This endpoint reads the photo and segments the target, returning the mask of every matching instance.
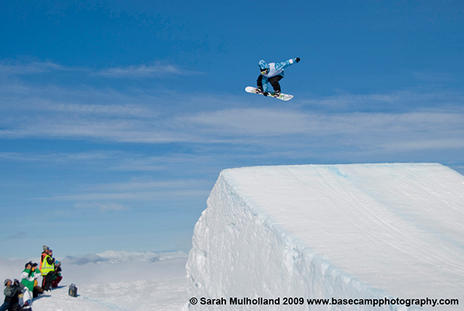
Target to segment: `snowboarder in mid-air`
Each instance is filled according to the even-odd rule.
[[[285,101],[289,101],[294,97],[293,95],[281,93],[281,90],[279,82],[284,76],[284,69],[295,62],[299,62],[301,58],[297,57],[281,62],[273,63],[268,63],[264,60],[260,60],[258,64],[259,66],[260,74],[257,80],[257,88],[250,86],[245,87],[245,92],[252,93],[267,96],[271,96],[278,99]],[[270,90],[269,83],[272,87],[273,91]]]
[[[296,62],[297,64],[300,60],[299,56],[282,62],[273,63],[275,62],[268,63],[262,59],[258,63],[260,71],[260,75],[258,76],[257,83],[258,89],[262,94],[266,96],[270,94],[277,97],[281,94],[281,90],[279,82],[284,76],[284,69],[290,65]],[[271,84],[273,88],[274,92],[270,92],[269,84]]]

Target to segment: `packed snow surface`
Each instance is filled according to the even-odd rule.
[[[185,271],[186,255],[181,252],[139,252],[108,251],[100,253],[81,256],[67,257],[62,260],[63,278],[59,288],[41,296],[32,303],[33,311],[134,311],[141,310],[177,311],[182,310],[188,301]],[[30,258],[10,260],[0,259],[0,276],[3,280],[7,278],[19,278],[25,262],[31,260],[37,262],[40,258],[40,249],[36,258]],[[74,282],[78,288],[78,298],[68,296],[68,286]]]
[[[192,249],[189,255],[187,266],[191,296],[212,298],[225,297],[286,297],[338,298],[349,297],[360,298],[383,297],[418,298],[426,297],[459,298],[462,309],[464,280],[464,176],[440,164],[357,164],[353,165],[318,165],[255,167],[223,170],[220,175],[208,199],[208,205],[195,226]],[[316,308],[326,310],[403,310],[401,306],[368,307],[358,306],[346,307],[332,305]],[[270,306],[227,306],[234,310],[269,310]],[[203,306],[190,306],[190,310],[226,310],[225,306]],[[288,310],[314,310],[307,306],[293,306]],[[276,310],[287,310],[281,306]]]

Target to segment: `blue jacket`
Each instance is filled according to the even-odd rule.
[[[258,64],[261,71],[265,69],[269,69],[267,74],[260,74],[264,77],[262,78],[263,90],[265,92],[269,92],[270,88],[269,87],[269,78],[271,78],[278,75],[284,75],[284,69],[292,64],[296,62],[296,58],[292,58],[285,61],[273,63],[268,63],[262,59],[261,59]]]

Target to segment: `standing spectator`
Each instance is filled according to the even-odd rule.
[[[44,259],[48,254],[49,247],[47,245],[43,245],[43,251],[41,255],[40,265],[39,266],[39,270],[43,269],[42,268],[42,264]]]
[[[51,249],[48,249],[46,256],[43,259],[42,263],[41,274],[43,276],[42,287],[43,291],[47,291],[51,290],[51,284],[52,278],[54,274],[55,268],[55,260],[52,256],[53,253]]]

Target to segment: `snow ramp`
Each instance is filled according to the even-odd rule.
[[[256,167],[229,169],[222,171],[207,201],[207,206],[195,226],[192,246],[187,264],[191,295],[199,300],[188,307],[192,310],[463,310],[464,266],[464,176],[440,164],[351,164],[347,165],[309,165]],[[304,298],[304,303],[286,300],[290,305],[284,305],[285,297]],[[327,299],[317,303],[311,299]],[[383,305],[372,306],[376,302]]]

